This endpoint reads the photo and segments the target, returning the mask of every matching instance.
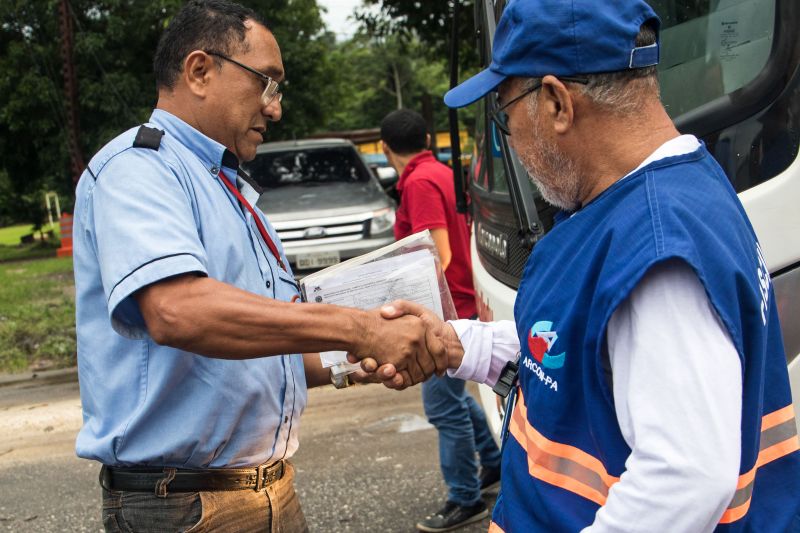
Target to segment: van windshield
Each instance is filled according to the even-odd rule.
[[[246,170],[260,186],[272,189],[287,186],[312,186],[330,183],[361,183],[369,181],[370,176],[355,150],[349,146],[335,146],[270,152],[258,154],[254,160],[245,165]]]

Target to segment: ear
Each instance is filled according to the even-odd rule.
[[[200,97],[205,97],[210,79],[217,74],[217,67],[212,57],[200,50],[197,50],[190,53],[185,59],[182,77],[191,92]]]
[[[387,144],[381,140],[380,142],[381,148],[383,152],[387,159],[388,164],[392,167],[394,167],[395,166],[393,158],[393,153]]]
[[[563,83],[554,76],[548,75],[543,78],[541,91],[543,100],[540,112],[544,111],[552,123],[554,131],[559,134],[563,134],[567,132],[572,128],[574,121],[575,105],[575,101],[572,94]]]
[[[426,149],[430,149],[431,145],[431,136],[430,134],[426,134],[426,144],[425,142]]]

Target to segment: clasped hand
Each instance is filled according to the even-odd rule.
[[[400,390],[423,381],[435,373],[440,376],[444,374],[448,367],[447,337],[455,334],[451,327],[421,305],[406,301],[400,300],[369,313],[373,321],[369,325],[366,337],[357,350],[347,355],[351,362],[361,362],[362,369],[369,375],[358,381],[367,381],[380,382],[389,388]]]

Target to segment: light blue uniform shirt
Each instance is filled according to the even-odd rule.
[[[154,110],[148,125],[165,131],[159,150],[132,147],[138,126],[115,138],[95,155],[77,186],[74,219],[74,254],[79,377],[84,423],[75,443],[78,456],[117,466],[146,465],[200,468],[252,466],[289,457],[296,451],[299,417],[306,403],[306,385],[302,357],[298,354],[243,360],[214,359],[156,344],[148,334],[133,293],[146,286],[172,276],[189,273],[205,275],[256,294],[289,302],[297,292],[292,274],[282,271],[264,242],[249,212],[243,209],[217,176],[221,167],[230,181],[236,180],[236,158],[222,146],[164,110]],[[241,193],[254,205],[257,193],[239,178]],[[277,246],[284,253],[272,226],[260,216]]]

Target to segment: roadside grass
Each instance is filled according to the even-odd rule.
[[[47,258],[53,258],[56,254],[56,250],[59,246],[59,241],[36,241],[29,244],[10,246],[6,246],[0,245],[0,263]]]
[[[20,238],[24,235],[33,233],[33,226],[29,224],[25,225],[19,225],[0,228],[0,245],[7,246],[11,246],[20,244]]]
[[[74,287],[72,257],[13,262],[0,264],[0,372],[20,372],[29,369],[43,369],[69,367],[76,364],[76,345],[74,319]]]
[[[41,240],[39,232],[34,233],[35,241],[30,243],[22,244],[20,238],[24,235],[33,234],[33,226],[29,224],[25,224],[0,228],[0,263],[8,261],[15,261],[48,257],[53,257],[60,244],[59,237],[60,237],[58,224],[53,228],[54,237]],[[47,236],[47,230],[45,230],[45,236]]]

